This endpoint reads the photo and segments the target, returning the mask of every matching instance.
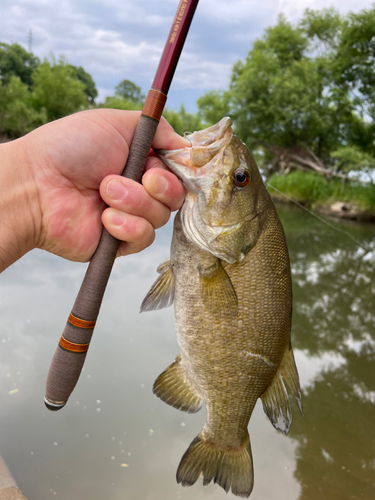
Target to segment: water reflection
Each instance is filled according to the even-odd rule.
[[[349,228],[369,250],[365,251],[343,235],[335,233],[311,219],[301,230],[297,224],[302,215],[296,213],[294,219],[289,212],[284,219],[291,257],[294,282],[294,301],[293,342],[297,352],[297,362],[301,372],[310,365],[315,374],[307,381],[303,379],[305,420],[295,419],[289,436],[298,440],[296,476],[302,487],[300,499],[305,500],[320,498],[339,499],[375,498],[375,390],[374,363],[375,359],[374,296],[375,270],[374,229],[354,226]]]
[[[0,449],[18,483],[30,500],[43,500],[57,497],[71,500],[136,499],[212,499],[229,498],[217,486],[182,488],[175,483],[175,471],[181,457],[193,438],[201,429],[205,419],[204,410],[194,416],[181,413],[159,401],[151,392],[153,380],[174,358],[178,350],[175,338],[172,309],[138,315],[139,304],[155,277],[155,269],[168,255],[171,230],[169,226],[158,234],[157,243],[145,253],[117,261],[107,292],[83,375],[66,408],[55,414],[48,412],[43,405],[45,377],[60,334],[86,266],[66,262],[41,252],[32,252],[0,277],[0,398]],[[374,251],[365,252],[343,234],[335,233],[303,212],[280,208],[290,249],[294,280],[294,316],[292,336],[304,394],[305,420],[295,410],[290,435],[286,437],[274,431],[258,403],[250,424],[255,470],[255,486],[251,500],[288,500],[374,498],[375,448],[375,414]],[[365,245],[371,246],[375,233],[373,228],[354,226],[348,229]]]

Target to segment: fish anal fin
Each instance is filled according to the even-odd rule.
[[[181,356],[177,356],[176,359],[156,380],[153,387],[153,393],[166,403],[182,411],[190,413],[195,413],[199,411],[202,405],[202,399],[196,392],[187,380],[183,372],[181,365]]]
[[[249,436],[243,446],[234,449],[222,448],[214,444],[205,441],[200,433],[193,441],[183,456],[180,463],[176,474],[177,482],[184,486],[191,486],[203,475],[203,485],[209,484],[212,480],[220,486],[227,492],[231,490],[234,495],[244,498],[249,497],[253,488],[253,470],[252,457]]]
[[[156,310],[168,307],[173,304],[174,296],[174,287],[175,289],[173,268],[169,258],[159,266],[157,270],[160,274],[143,300],[140,307],[140,312]]]
[[[226,314],[237,316],[238,310],[238,301],[236,293],[232,283],[228,275],[224,269],[220,261],[217,258],[215,263],[209,267],[205,268],[199,267],[200,279],[200,283],[204,302],[210,310],[218,310],[222,311]]]
[[[301,413],[303,417],[301,397],[301,392],[298,374],[295,363],[292,349],[288,348],[285,352],[279,367],[271,383],[261,397],[264,410],[274,427],[279,430],[287,434],[291,425],[292,417],[292,412],[288,396],[284,382],[286,382],[296,400]]]

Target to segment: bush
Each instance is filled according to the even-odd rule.
[[[325,205],[334,203],[335,201],[350,202],[354,204],[363,210],[368,210],[375,213],[375,186],[370,185],[366,186],[353,182],[349,184],[337,179],[333,179],[328,181],[321,176],[313,173],[308,173],[300,171],[296,171],[284,176],[276,174],[269,179],[268,188],[271,194],[275,192],[274,188],[301,203],[313,207],[319,204]]]

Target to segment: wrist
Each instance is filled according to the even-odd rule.
[[[27,149],[27,141],[25,137],[17,140],[6,143],[0,145],[0,273],[32,249],[37,246],[40,233],[40,213],[37,186],[34,180],[29,153]]]

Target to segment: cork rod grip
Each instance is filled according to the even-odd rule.
[[[90,262],[72,310],[53,358],[48,374],[44,401],[48,409],[55,411],[61,408],[65,405],[79,378],[87,353],[106,287],[120,243],[104,229],[98,246]],[[122,175],[140,183],[143,171],[164,105],[159,109],[152,111],[156,106],[150,108],[149,96],[143,109],[151,114],[142,113],[129,151],[129,156]],[[166,96],[162,93],[163,98],[165,103]]]

